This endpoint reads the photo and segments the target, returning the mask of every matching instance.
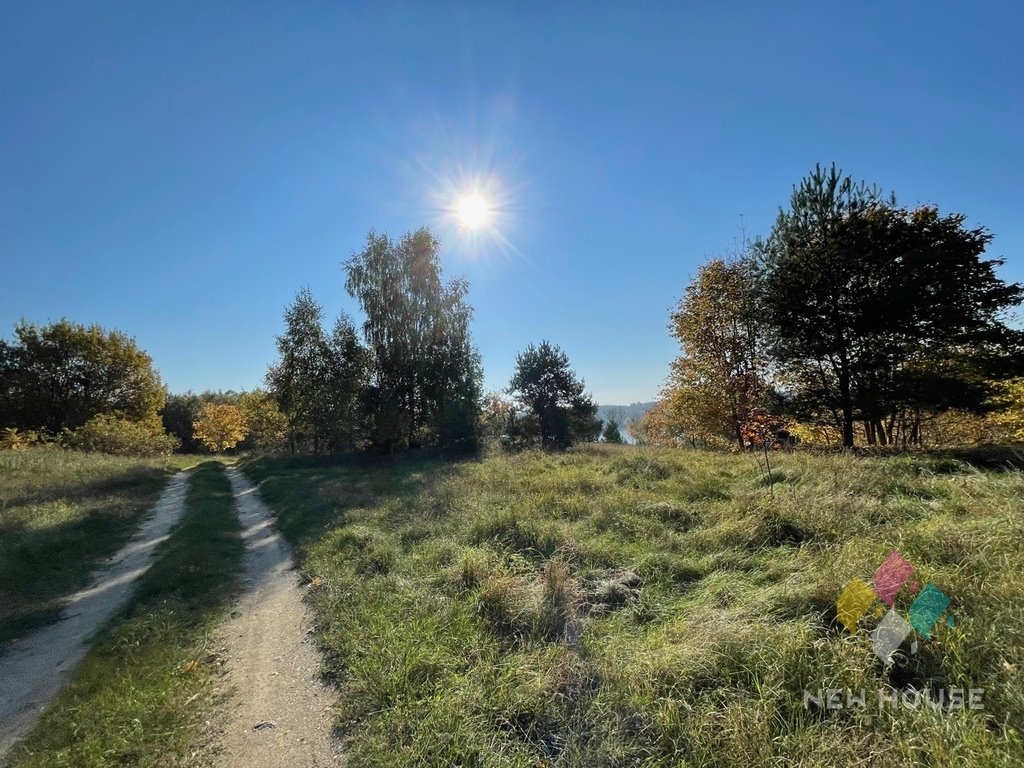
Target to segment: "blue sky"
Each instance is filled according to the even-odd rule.
[[[601,403],[653,399],[676,349],[666,329],[668,311],[701,261],[729,247],[744,229],[752,235],[766,232],[793,185],[817,162],[831,163],[896,193],[902,202],[933,202],[995,232],[991,254],[1008,257],[1004,278],[1024,280],[1024,146],[1024,5],[1016,3],[806,3],[661,3],[385,3],[10,3],[3,10],[0,34],[0,323],[6,334],[18,318],[94,322],[128,331],[150,352],[170,389],[251,388],[261,383],[287,301],[306,283],[331,315],[356,309],[344,292],[340,263],[360,247],[370,227],[395,235],[426,223],[441,233],[445,274],[467,276],[488,387],[505,386],[519,349],[544,337],[562,345]],[[500,209],[493,230],[470,236],[456,226],[446,209],[459,190],[483,183]]]

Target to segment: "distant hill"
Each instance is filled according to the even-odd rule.
[[[628,405],[600,405],[596,416],[606,422],[610,418],[618,419],[623,437],[627,442],[634,442],[626,430],[626,423],[638,419],[655,405],[655,401],[648,402],[635,402]]]

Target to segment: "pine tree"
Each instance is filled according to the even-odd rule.
[[[621,434],[619,422],[613,418],[609,418],[604,425],[601,436],[605,442],[615,444],[620,444],[624,441]]]
[[[966,229],[963,214],[941,215],[935,207],[898,208],[894,198],[884,199],[877,190],[854,182],[834,167],[827,171],[818,167],[794,189],[789,209],[780,212],[770,238],[759,246],[762,256],[761,302],[776,365],[798,406],[833,414],[846,447],[854,444],[854,421],[863,420],[869,443],[917,439],[922,410],[981,409],[991,391],[986,382],[1019,370],[1024,334],[1005,325],[1002,313],[1024,301],[1024,287],[1004,283],[995,273],[1002,261],[981,258],[992,237],[984,228]]]
[[[584,392],[585,385],[570,368],[567,355],[557,346],[544,341],[539,345],[531,345],[517,357],[515,372],[510,383],[509,390],[521,407],[532,414],[537,421],[542,447],[549,449],[558,449],[567,447],[578,441],[595,439],[600,432],[600,421],[595,418],[598,409],[591,397]]]

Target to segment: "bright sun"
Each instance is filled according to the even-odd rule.
[[[488,222],[491,212],[491,208],[487,200],[477,193],[462,196],[456,204],[455,211],[460,223],[468,229],[478,229]]]

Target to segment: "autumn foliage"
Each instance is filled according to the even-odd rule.
[[[658,410],[639,427],[640,439],[657,439],[711,446],[730,441],[741,450],[757,443],[768,413],[786,418],[793,438],[824,445],[935,446],[964,441],[1022,439],[1020,376],[1024,367],[1024,333],[1008,323],[1008,312],[1024,301],[1024,286],[1004,282],[996,272],[1004,261],[984,257],[993,235],[983,228],[968,228],[964,214],[941,214],[935,206],[904,208],[863,183],[857,183],[834,167],[817,167],[794,188],[791,199],[767,237],[745,244],[737,258],[710,260],[699,269],[670,318],[670,330],[680,344],[680,355],[672,364]]]
[[[222,452],[233,448],[245,438],[247,433],[244,414],[240,408],[234,405],[214,403],[210,402],[204,406],[199,419],[194,424],[195,437],[208,449],[214,452]]]

